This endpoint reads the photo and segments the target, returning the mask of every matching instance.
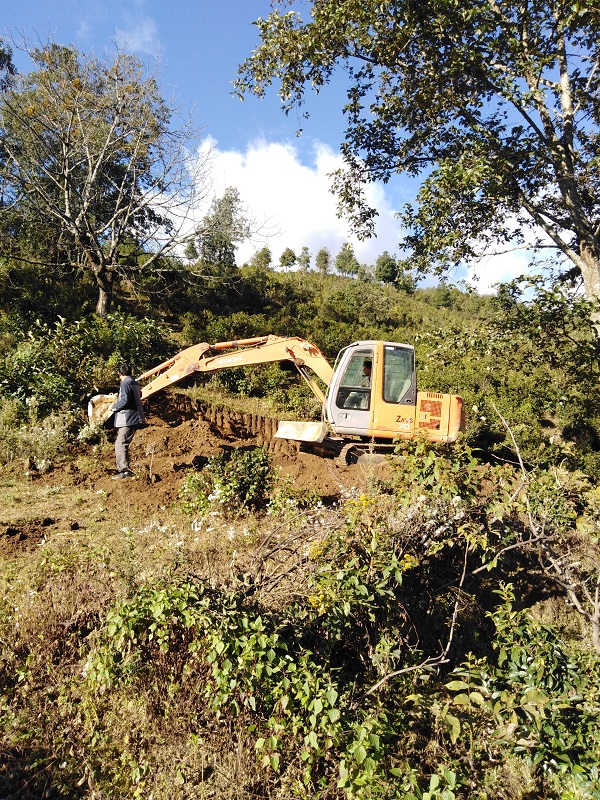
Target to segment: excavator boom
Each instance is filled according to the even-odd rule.
[[[285,361],[292,361],[319,401],[323,404],[325,397],[319,385],[309,373],[308,368],[320,378],[328,387],[334,370],[316,346],[298,337],[278,337],[274,335],[267,336],[212,344],[205,343],[194,345],[182,351],[171,359],[139,376],[138,380],[142,382],[153,376],[153,380],[142,387],[142,399],[146,399],[162,389],[174,384],[195,373],[207,373],[227,368]]]

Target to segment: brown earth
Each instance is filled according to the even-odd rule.
[[[277,419],[229,411],[195,402],[185,395],[164,396],[148,407],[148,427],[138,432],[131,445],[130,460],[136,478],[114,482],[114,431],[108,431],[110,443],[102,448],[82,446],[72,459],[45,472],[36,469],[34,464],[18,465],[0,472],[0,554],[16,554],[38,546],[50,537],[75,535],[111,524],[119,527],[166,515],[174,506],[186,470],[203,467],[209,457],[240,447],[267,446],[280,475],[291,477],[296,488],[318,493],[326,504],[333,502],[347,492],[362,487],[373,469],[359,464],[344,466],[335,459],[301,451],[298,444],[273,438],[278,423]]]

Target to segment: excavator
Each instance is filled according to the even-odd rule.
[[[393,440],[410,439],[423,435],[435,442],[454,442],[464,427],[463,399],[457,395],[417,391],[414,347],[408,344],[371,340],[354,342],[340,351],[333,367],[315,345],[300,337],[266,336],[212,344],[202,343],[186,348],[167,361],[140,375],[137,379],[142,385],[142,401],[196,373],[209,373],[223,369],[277,362],[292,362],[323,408],[321,422],[280,421],[275,437],[303,443],[322,455],[335,455],[343,464],[393,449]],[[107,419],[116,394],[93,396],[87,407],[91,423],[100,424]],[[325,387],[324,392],[317,377]]]

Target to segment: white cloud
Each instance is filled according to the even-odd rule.
[[[156,55],[159,47],[159,39],[156,24],[152,18],[145,16],[140,16],[139,18],[127,20],[127,28],[116,28],[116,36],[118,45],[128,50],[139,54]]]
[[[228,186],[236,186],[243,201],[261,228],[252,242],[245,243],[237,252],[238,264],[247,261],[256,250],[267,245],[271,251],[274,265],[278,265],[280,253],[288,246],[299,256],[303,246],[308,246],[313,258],[321,247],[327,247],[334,258],[345,241],[351,241],[359,262],[372,265],[384,250],[400,255],[399,246],[403,232],[394,212],[386,187],[381,184],[370,185],[366,190],[367,201],[380,212],[376,222],[376,237],[362,242],[350,233],[348,221],[338,218],[336,197],[330,192],[331,180],[328,175],[342,165],[342,157],[322,142],[314,142],[311,164],[302,163],[298,149],[293,144],[260,140],[248,144],[245,150],[220,150],[216,141],[208,136],[199,148],[204,156],[210,151],[214,184],[213,189],[214,196],[221,196]],[[459,269],[449,276],[450,282],[464,280],[482,294],[494,292],[494,285],[527,272],[531,253],[526,250],[516,250],[502,255],[490,255],[468,269]],[[437,279],[432,276],[423,280],[421,285],[436,285]]]
[[[481,259],[477,265],[469,268],[466,282],[471,285],[481,294],[495,293],[495,284],[507,282],[520,275],[530,272],[530,263],[531,253],[524,250],[515,250],[505,254],[491,255]]]
[[[299,256],[303,246],[307,246],[314,257],[320,248],[327,247],[334,257],[345,241],[351,241],[359,262],[370,264],[385,250],[395,253],[401,236],[400,226],[382,187],[376,185],[368,188],[367,199],[380,211],[376,225],[377,237],[361,243],[351,235],[348,223],[337,216],[336,199],[330,190],[331,181],[327,174],[341,166],[341,157],[325,144],[319,143],[314,144],[311,165],[302,164],[297,148],[289,144],[261,141],[250,143],[243,152],[219,150],[217,142],[208,138],[203,145],[203,151],[212,147],[212,155],[215,196],[221,195],[227,186],[234,186],[260,226],[259,235],[238,250],[238,262],[243,263],[253,252],[266,244],[272,252],[274,265],[278,263],[281,252],[288,246]]]
[[[480,259],[478,263],[468,268],[465,280],[476,288],[479,293],[491,293],[495,291],[494,285],[500,283],[509,281],[520,275],[531,275],[543,272],[543,267],[541,263],[533,264],[532,260],[536,246],[541,243],[552,248],[553,244],[542,230],[533,226],[523,226],[516,216],[506,218],[506,226],[509,231],[519,231],[523,240],[523,246],[503,253],[493,253]]]

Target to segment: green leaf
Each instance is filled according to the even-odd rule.
[[[445,685],[445,688],[450,691],[469,690],[469,684],[463,681],[459,680],[454,680]]]
[[[449,731],[451,742],[455,744],[460,734],[461,726],[459,719],[452,715],[447,714],[444,719]]]
[[[523,704],[543,706],[549,702],[549,698],[544,693],[537,689],[531,688],[526,691],[522,696],[521,701]]]
[[[462,706],[466,706],[470,705],[470,700],[469,695],[463,693],[455,696],[452,701],[454,705]]]
[[[366,750],[363,745],[359,745],[355,750],[353,755],[354,759],[358,764],[362,764],[365,759],[367,755]]]

